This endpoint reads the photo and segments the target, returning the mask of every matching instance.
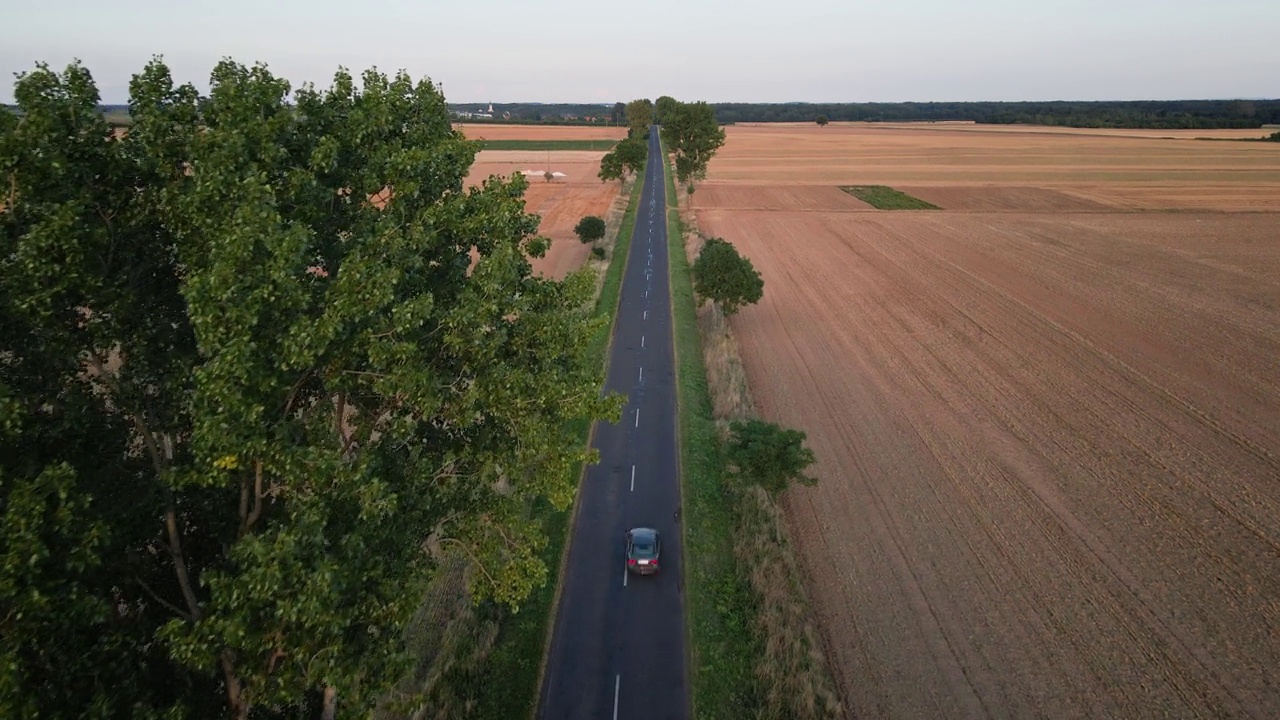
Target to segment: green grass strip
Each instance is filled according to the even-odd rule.
[[[508,140],[477,140],[482,150],[523,150],[534,151],[567,150],[608,151],[619,141],[610,139],[545,140],[527,140],[512,139]]]
[[[663,153],[668,202],[667,216],[671,297],[673,307],[683,511],[685,595],[690,651],[693,718],[734,720],[754,716],[753,665],[756,637],[749,620],[752,616],[751,589],[735,565],[733,536],[736,523],[732,500],[723,482],[723,463],[713,416],[690,276],[674,181]]]
[[[936,210],[940,207],[887,186],[879,185],[859,185],[855,186],[841,186],[841,190],[869,204],[878,209],[887,210]]]
[[[517,613],[503,616],[494,647],[472,691],[472,696],[477,703],[475,717],[498,720],[532,717],[536,708],[541,668],[552,625],[552,617],[563,556],[571,528],[572,509],[557,511],[547,503],[540,503],[533,512],[541,517],[549,540],[540,557],[548,569],[547,582],[531,594]],[[605,367],[620,295],[620,288],[639,204],[643,175],[642,170],[631,191],[627,207],[620,225],[595,309],[596,316],[607,316],[607,322],[593,337],[588,350],[590,357]],[[570,431],[587,443],[590,429],[588,421],[571,424]],[[580,464],[572,470],[576,483],[583,476]]]

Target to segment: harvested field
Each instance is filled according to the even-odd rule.
[[[472,123],[472,124],[459,123],[454,126],[470,139],[509,140],[581,140],[602,139],[621,140],[627,136],[628,127],[528,125]]]
[[[619,191],[618,182],[602,183],[597,176],[602,152],[579,151],[528,152],[524,151],[481,151],[467,178],[468,185],[476,185],[491,175],[509,177],[515,172],[527,170],[544,171],[549,167],[552,171],[565,173],[565,177],[549,182],[539,175],[529,176],[529,187],[525,196],[527,211],[542,216],[539,232],[553,241],[545,257],[531,260],[535,270],[548,277],[561,278],[582,265],[590,253],[590,245],[583,245],[573,233],[573,228],[584,215],[606,216]]]
[[[939,150],[934,163],[904,139],[893,159],[840,182],[876,182],[893,173],[917,178],[898,188],[943,206],[943,211],[895,212],[806,207],[750,210],[763,184],[811,191],[861,148],[821,155],[812,139],[828,129],[805,129],[794,145],[757,142],[748,135],[787,130],[736,128],[693,199],[702,232],[732,240],[764,275],[765,299],[732,319],[757,405],[765,418],[805,430],[818,458],[818,487],[793,489],[785,496],[788,520],[835,671],[852,717],[1280,717],[1280,429],[1280,213],[1256,211],[1280,207],[1280,154],[1262,145],[1043,135],[1052,143],[1170,144],[1221,152],[1195,160],[1241,199],[1232,206],[1226,189],[1200,194],[1152,169],[1137,184],[1125,172],[1091,185],[1054,185],[1023,150],[1065,168],[1069,148],[1049,149],[1019,135],[985,134],[982,141],[1013,143],[969,157],[981,176],[1000,158],[1029,180],[938,182],[928,169],[955,172],[956,156]],[[1230,176],[1262,173],[1257,185]],[[1080,165],[1106,165],[1085,152]],[[724,179],[739,171],[752,182]]]

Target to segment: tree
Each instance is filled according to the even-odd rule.
[[[626,119],[626,108],[625,104],[619,101],[613,106],[610,117],[611,124],[620,125],[624,123]]]
[[[629,127],[629,136],[637,138],[645,138],[653,121],[653,102],[648,99],[636,99],[626,104],[626,116]]]
[[[671,96],[664,96],[658,98],[655,102],[655,122],[659,124],[663,123],[664,119],[678,106],[679,102]]]
[[[753,419],[743,421],[733,421],[730,425],[730,437],[726,452],[731,471],[738,481],[762,486],[771,496],[777,497],[792,481],[809,486],[816,485],[816,479],[803,473],[815,460],[814,452],[803,445],[807,435],[802,431],[784,428],[775,424]]]
[[[366,71],[359,85],[343,70],[325,92],[308,86],[294,93],[264,67],[222,62],[213,70],[208,97],[174,82],[157,59],[131,82],[130,133],[115,138],[97,110],[99,95],[87,70],[77,63],[60,74],[40,65],[15,83],[18,113],[0,116],[0,426],[0,717],[277,717],[334,710],[363,715],[406,666],[399,639],[443,548],[457,549],[474,563],[473,595],[516,606],[546,575],[537,553],[546,540],[527,508],[540,498],[564,508],[573,496],[570,468],[588,455],[565,426],[574,420],[617,416],[617,398],[599,398],[599,371],[586,362],[586,346],[599,324],[588,316],[592,279],[581,273],[557,283],[534,275],[528,259],[546,249],[522,198],[527,183],[519,178],[463,189],[477,147],[452,128],[444,99],[430,82]]]
[[[631,173],[641,173],[644,168],[648,153],[647,143],[640,137],[630,136],[620,142],[608,153],[602,157],[599,176],[602,181],[615,180],[623,180]]]
[[[581,242],[585,244],[594,242],[604,237],[606,232],[606,225],[604,220],[597,216],[588,215],[583,217],[574,228],[575,233]]]
[[[705,178],[708,163],[725,140],[725,132],[717,123],[712,108],[705,102],[691,103],[678,103],[669,110],[661,127],[662,136],[667,152],[673,153],[677,180],[686,184]]]
[[[741,256],[732,244],[720,238],[708,238],[703,246],[691,269],[696,292],[702,297],[717,303],[725,315],[732,316],[741,306],[758,302],[763,295],[763,280],[748,258]]]
[[[823,114],[818,114],[816,120],[816,124],[820,126],[826,126],[829,121],[827,116]]]

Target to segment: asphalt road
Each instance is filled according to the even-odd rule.
[[[665,191],[656,126],[650,132],[648,162],[615,324],[606,387],[628,397],[619,424],[597,423],[593,444],[600,452],[600,463],[589,468],[576,500],[578,504],[539,707],[539,717],[549,720],[687,718],[689,711],[686,665],[676,426],[675,382],[668,268]],[[638,525],[656,528],[662,537],[661,570],[653,576],[628,576],[624,562],[625,531]]]

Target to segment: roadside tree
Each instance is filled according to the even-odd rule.
[[[816,485],[816,479],[803,473],[815,460],[814,452],[803,445],[807,435],[802,431],[784,428],[778,425],[755,419],[730,423],[730,434],[726,454],[732,475],[741,482],[759,485],[775,498],[793,482],[809,486]]]
[[[18,115],[0,111],[0,176],[5,178],[0,216],[0,555],[0,717],[250,717],[369,713],[375,700],[407,667],[400,635],[440,557],[434,548],[459,550],[473,561],[475,597],[517,606],[547,575],[537,553],[546,540],[526,510],[540,498],[564,508],[573,496],[570,468],[587,454],[566,427],[574,419],[616,417],[618,401],[598,396],[599,371],[585,363],[586,346],[598,325],[587,312],[593,282],[583,273],[558,283],[535,276],[527,259],[546,248],[523,204],[524,179],[464,187],[477,147],[453,129],[443,97],[431,82],[367,71],[358,82],[343,70],[323,92],[307,86],[294,93],[266,69],[223,61],[213,70],[208,97],[174,82],[158,59],[132,79],[129,134],[116,138],[98,111],[99,95],[88,71],[76,63],[60,74],[41,65],[15,82]]]
[[[825,115],[821,114],[816,117],[816,124],[820,126],[826,126],[829,122],[829,118]]]
[[[653,102],[648,99],[636,99],[626,104],[626,116],[629,127],[629,136],[637,138],[645,138],[653,121]]]
[[[732,244],[720,238],[708,238],[703,246],[691,269],[695,289],[699,296],[715,302],[726,316],[734,315],[741,306],[758,302],[763,294],[763,280],[749,259],[740,255]]]
[[[641,137],[630,136],[616,144],[614,149],[602,157],[599,175],[602,181],[617,180],[624,180],[629,174],[642,172],[647,160],[648,151],[647,144]]]
[[[666,151],[674,155],[676,178],[680,183],[689,184],[705,178],[707,166],[714,154],[725,142],[725,131],[718,125],[712,108],[705,102],[692,103],[678,103],[669,110],[661,127],[661,131]]]

